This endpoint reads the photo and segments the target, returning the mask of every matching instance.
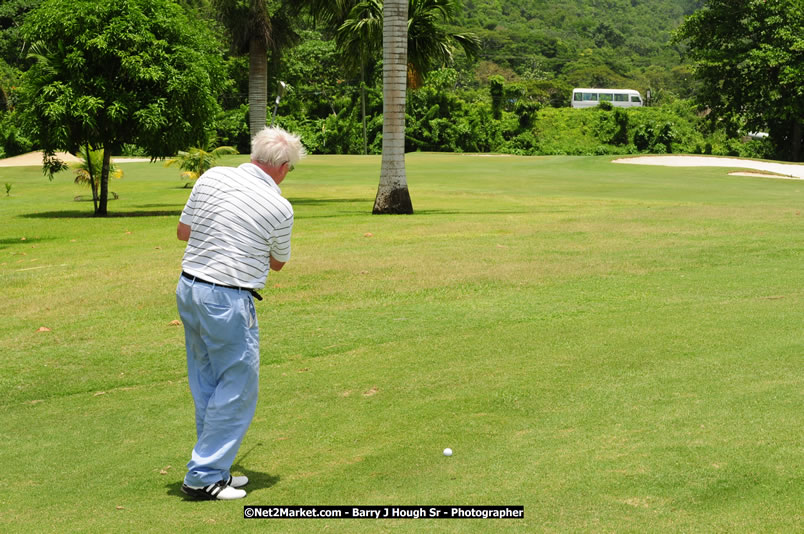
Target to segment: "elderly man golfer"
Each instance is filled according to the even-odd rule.
[[[258,394],[259,336],[254,299],[262,300],[256,290],[263,288],[270,270],[279,271],[289,259],[293,212],[291,205],[281,194],[279,185],[305,153],[299,138],[279,128],[265,128],[252,139],[251,161],[236,168],[215,166],[198,179],[180,217],[177,230],[178,239],[188,242],[182,262],[182,272],[177,289],[177,303],[185,334],[189,383],[194,402],[197,437],[182,489],[185,494],[201,499],[226,500],[242,498],[247,492],[239,488],[249,483],[246,476],[231,476],[230,469],[255,412]]]

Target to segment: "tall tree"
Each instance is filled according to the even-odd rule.
[[[336,30],[349,16],[350,11],[362,0],[300,0],[298,3],[299,6],[307,9],[313,17],[314,21],[319,21],[324,23],[329,27]]]
[[[451,22],[459,6],[455,0],[408,0],[407,60],[408,88],[415,89],[421,87],[425,74],[433,69],[451,64],[455,47],[461,46],[468,56],[475,56],[479,50],[479,41],[474,35],[456,32],[447,27],[446,23]],[[344,56],[344,65],[349,69],[359,71],[361,78],[361,94],[364,152],[367,153],[365,99],[366,67],[382,46],[383,0],[362,0],[351,9],[346,20],[337,30],[336,36],[337,44]]]
[[[33,42],[33,64],[23,77],[22,103],[24,127],[45,153],[45,170],[51,175],[65,166],[55,156],[56,151],[65,150],[74,153],[90,147],[103,150],[99,198],[95,214],[107,215],[108,185],[111,156],[127,143],[139,145],[153,158],[165,157],[204,139],[206,126],[218,109],[217,94],[222,85],[223,67],[216,40],[201,24],[188,19],[180,7],[170,0],[46,0],[26,18],[22,31],[28,42]]]
[[[710,117],[738,125],[749,131],[767,130],[781,160],[800,161],[803,149],[802,130],[804,126],[804,3],[800,0],[708,0],[704,7],[686,20],[675,37],[689,45],[689,55],[695,62],[695,71],[703,85],[698,97],[701,104],[711,110]]]
[[[13,67],[24,68],[25,57],[21,52],[24,45],[24,39],[20,33],[21,27],[28,13],[41,3],[41,0],[0,0],[0,58]]]
[[[456,47],[461,47],[468,57],[476,57],[480,50],[480,41],[474,34],[455,31],[448,26],[454,19],[459,9],[459,4],[454,0],[410,0],[408,18],[408,64],[409,88],[416,89],[422,85],[424,76],[430,71],[445,66],[449,66],[453,61],[453,54]]]
[[[363,153],[367,154],[366,99],[366,73],[367,63],[374,60],[375,53],[381,49],[383,31],[382,26],[382,0],[364,0],[355,6],[350,12],[347,20],[337,29],[336,38],[337,45],[344,57],[344,66],[349,70],[357,70],[360,74],[361,113],[363,136]]]
[[[248,98],[249,104],[249,130],[252,137],[266,126],[268,103],[270,94],[268,60],[270,53],[273,70],[277,71],[282,51],[297,43],[300,38],[291,22],[308,0],[213,0],[216,15],[228,31],[231,40],[232,50],[235,54],[248,54],[249,64]]]
[[[374,214],[413,214],[413,209],[407,185],[405,167],[405,119],[407,72],[407,38],[408,0],[385,0],[383,8],[384,25],[383,30],[383,128],[381,176],[373,210]]]
[[[228,31],[231,39],[232,49],[236,54],[248,53],[249,59],[249,76],[248,91],[249,113],[249,131],[251,137],[266,126],[268,95],[268,49],[274,45],[271,19],[265,0],[214,0],[214,6],[218,17]]]

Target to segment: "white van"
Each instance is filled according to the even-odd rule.
[[[629,89],[608,89],[586,88],[574,88],[572,94],[571,107],[576,108],[585,108],[597,106],[602,101],[610,102],[614,107],[637,107],[643,105],[643,99],[638,91]]]

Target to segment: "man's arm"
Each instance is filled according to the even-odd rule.
[[[282,262],[277,260],[272,256],[270,258],[270,269],[274,271],[279,271],[282,269],[286,262]]]
[[[191,233],[191,227],[183,223],[179,222],[177,228],[177,238],[182,241],[188,241]]]

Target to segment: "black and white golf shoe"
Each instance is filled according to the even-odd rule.
[[[242,498],[246,496],[246,491],[235,488],[228,484],[229,481],[222,480],[218,482],[204,487],[194,487],[183,484],[181,490],[182,492],[191,497],[202,500],[233,500]]]
[[[226,484],[234,488],[240,488],[246,486],[250,480],[245,476],[232,476],[230,475],[228,480]]]

